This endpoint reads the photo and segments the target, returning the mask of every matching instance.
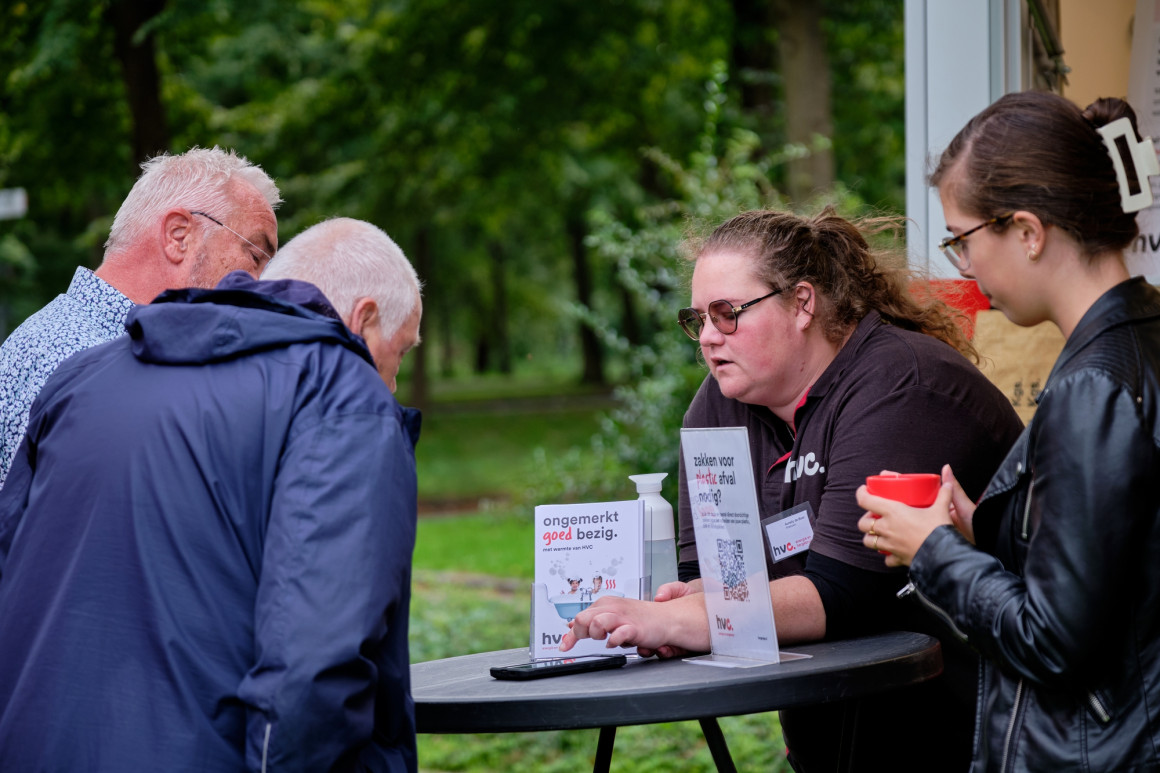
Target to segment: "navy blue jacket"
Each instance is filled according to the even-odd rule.
[[[238,272],[214,289],[173,291],[129,313],[126,336],[69,358],[49,380],[32,409],[27,435],[0,496],[0,771],[240,770],[417,769],[407,643],[411,562],[415,536],[417,416],[400,407],[379,377],[362,340],[348,331],[314,286],[292,281],[257,282]]]

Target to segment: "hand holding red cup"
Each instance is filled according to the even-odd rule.
[[[867,477],[866,482],[867,492],[873,495],[901,502],[912,507],[928,507],[935,503],[941,484],[941,476],[933,473],[885,473]],[[889,555],[888,551],[877,551]]]

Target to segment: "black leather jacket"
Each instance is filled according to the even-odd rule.
[[[921,547],[911,566],[911,581],[923,601],[947,618],[983,656],[972,771],[1160,771],[1160,292],[1136,278],[1107,291],[1088,311],[1066,343],[1038,400],[1037,412],[988,486],[974,516],[977,550],[949,526],[938,528]]]

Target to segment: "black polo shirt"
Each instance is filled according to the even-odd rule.
[[[858,732],[862,750],[871,756],[857,761],[872,766],[876,738],[901,725],[917,747],[908,751],[918,770],[965,768],[969,762],[975,687],[976,657],[915,602],[895,597],[907,579],[905,569],[887,569],[883,556],[865,547],[857,523],[863,513],[854,495],[867,476],[886,470],[936,473],[948,462],[968,495],[977,500],[1023,426],[1007,398],[964,356],[934,337],[893,327],[874,312],[864,318],[798,407],[791,427],[766,408],[723,397],[713,376],[706,378],[686,413],[684,427],[747,427],[762,520],[809,502],[814,539],[809,552],[773,563],[767,539],[763,539],[771,579],[800,573],[814,583],[826,611],[826,639],[865,635],[884,630],[913,630],[934,634],[944,643],[945,677],[880,699],[873,716],[861,715]],[[832,769],[839,744],[840,711],[822,706],[782,712],[782,727],[795,764],[808,769]],[[683,459],[679,478],[680,574],[684,581],[700,576]]]
[[[684,427],[747,427],[762,519],[774,516],[806,501],[812,505],[814,540],[809,553],[774,563],[766,544],[767,565],[771,579],[803,572],[813,555],[825,556],[855,568],[877,573],[889,572],[879,554],[865,548],[856,523],[864,512],[857,504],[854,493],[867,477],[886,469],[902,472],[937,472],[948,462],[969,496],[977,498],[1023,427],[1007,398],[964,356],[935,338],[889,325],[874,311],[865,317],[797,409],[793,428],[763,406],[750,405],[722,396],[714,377],[707,376],[685,415]],[[695,578],[697,554],[683,466],[679,483],[680,557],[686,575]]]

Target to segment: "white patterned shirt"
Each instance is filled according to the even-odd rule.
[[[23,440],[32,403],[49,377],[66,358],[80,351],[111,340],[125,333],[125,318],[134,303],[87,268],[78,267],[66,293],[60,295],[24,321],[0,346],[0,486],[6,478],[16,452]]]

